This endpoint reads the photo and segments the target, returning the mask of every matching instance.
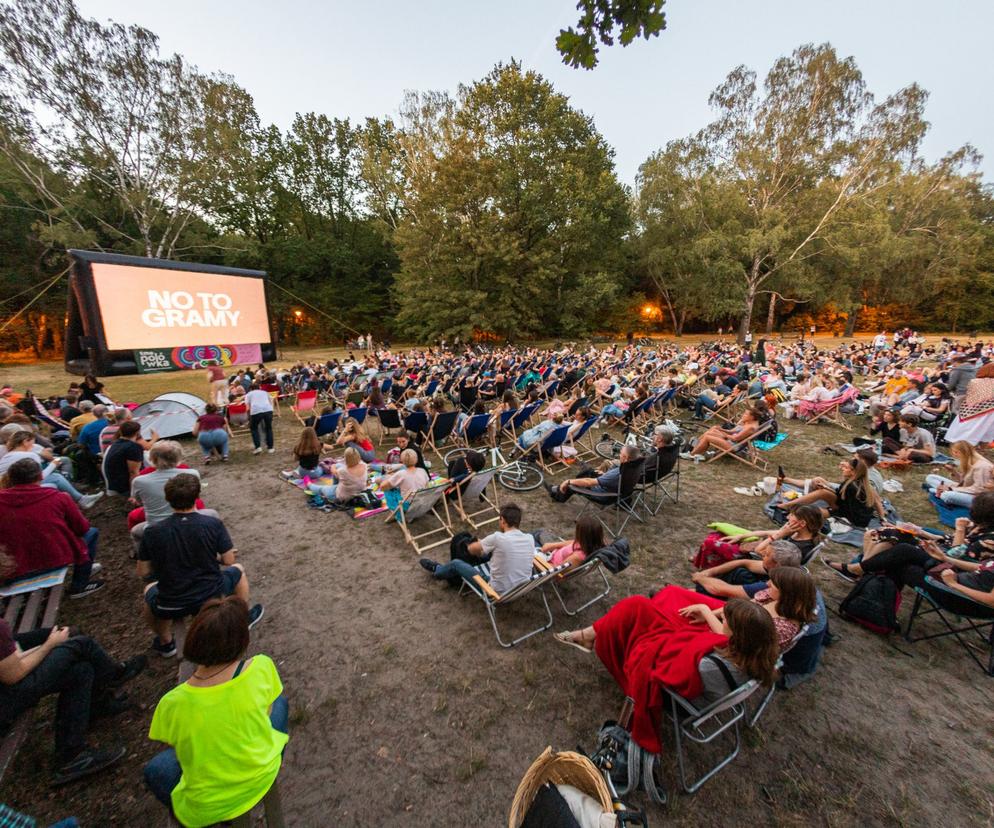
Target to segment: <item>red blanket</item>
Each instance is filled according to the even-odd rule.
[[[677,586],[667,586],[651,599],[641,596],[633,596],[622,600],[593,625],[596,633],[595,651],[625,694],[635,699],[631,732],[634,741],[649,752],[660,753],[659,724],[665,696],[662,689],[663,684],[688,699],[696,698],[703,690],[698,670],[699,661],[714,649],[727,643],[727,637],[714,633],[706,624],[692,623],[678,614],[678,609],[701,602],[716,609],[724,604],[720,601]]]

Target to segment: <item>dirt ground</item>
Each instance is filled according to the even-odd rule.
[[[616,715],[622,694],[598,661],[541,635],[509,650],[498,647],[480,602],[428,579],[395,525],[310,510],[302,494],[279,479],[300,428],[286,411],[277,421],[277,454],[252,457],[249,437],[237,437],[229,465],[202,467],[193,440],[187,442],[187,460],[204,474],[206,503],[221,512],[247,570],[254,598],[266,604],[266,616],[253,633],[252,651],[273,656],[291,701],[291,734],[280,781],[289,826],[502,826],[526,767],[545,748],[591,747],[600,722]],[[950,639],[917,643],[883,639],[830,615],[841,642],[827,651],[816,679],[776,698],[757,730],[744,732],[741,756],[693,797],[676,793],[676,768],[667,746],[668,806],[648,806],[649,825],[722,825],[740,822],[782,825],[984,825],[994,823],[994,718],[989,714],[992,684]],[[51,705],[41,707],[31,734],[3,781],[0,799],[47,822],[74,814],[84,827],[164,824],[165,814],[141,783],[141,767],[158,748],[145,737],[155,703],[175,681],[176,662],[150,655],[150,668],[129,687],[139,710],[94,726],[93,742],[126,741],[129,757],[102,776],[63,790],[46,787],[51,745]],[[633,565],[611,580],[611,595],[579,617],[586,625],[623,596],[650,591],[668,582],[690,583],[687,559],[706,533],[705,524],[718,519],[766,529],[761,499],[736,495],[731,487],[756,483],[758,473],[730,460],[716,466],[683,465],[680,505],[667,505],[647,524],[630,524]],[[80,625],[120,657],[146,651],[150,638],[140,620],[140,588],[129,554],[122,507],[101,503],[90,514],[101,531],[100,557],[109,586],[89,600],[63,603],[61,622]],[[793,476],[820,474],[834,478],[839,459],[816,450],[847,435],[838,428],[790,424],[789,439],[770,455]],[[580,503],[554,504],[539,490],[513,498],[524,507],[526,530],[541,527],[568,535]],[[110,394],[129,399],[131,389],[198,390],[202,377],[110,378]],[[919,488],[923,471],[901,473],[905,491],[892,497],[903,517],[929,524],[935,520]],[[4,378],[23,388],[20,371],[30,371],[39,394],[63,388],[61,368],[0,370]],[[818,562],[811,570],[833,611],[847,591],[847,585]],[[517,605],[505,619],[512,632],[539,617],[539,604]],[[553,603],[556,630],[577,626]],[[831,546],[827,558],[839,560],[851,548]],[[900,618],[906,619],[912,602],[906,595]]]

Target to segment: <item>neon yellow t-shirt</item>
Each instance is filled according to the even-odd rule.
[[[196,828],[235,818],[253,807],[268,791],[279,772],[282,752],[289,736],[274,729],[268,715],[269,706],[282,694],[282,684],[273,661],[267,655],[255,655],[235,679],[210,687],[196,687],[182,683],[162,697],[155,710],[149,732],[150,739],[167,743],[175,749],[182,772],[182,779],[172,793],[172,804],[176,817],[183,825]]]

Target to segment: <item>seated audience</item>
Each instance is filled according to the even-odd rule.
[[[952,444],[950,451],[957,464],[946,464],[942,467],[951,477],[946,477],[936,474],[928,474],[925,479],[925,485],[930,493],[940,498],[949,507],[970,507],[977,494],[994,489],[994,464],[978,452],[972,444],[961,439]]]
[[[788,513],[786,522],[779,528],[768,530],[751,530],[739,534],[725,536],[718,532],[710,533],[702,544],[700,553],[694,558],[720,558],[729,561],[756,553],[761,545],[768,546],[763,541],[788,540],[797,547],[803,557],[809,554],[821,540],[821,531],[824,519],[820,509],[813,505],[804,505]]]
[[[727,451],[737,444],[754,436],[762,424],[759,413],[755,407],[750,407],[745,410],[733,428],[727,429],[720,426],[714,426],[703,433],[692,445],[691,451],[683,456],[690,459],[705,455],[708,451],[715,450]]]
[[[247,603],[249,598],[249,584],[242,565],[235,562],[236,550],[221,519],[196,512],[196,501],[200,493],[200,480],[193,475],[184,473],[174,477],[165,484],[164,495],[173,510],[172,516],[145,529],[138,552],[137,573],[143,579],[155,579],[145,586],[143,610],[146,622],[155,634],[152,648],[163,657],[175,657],[176,647],[173,638],[173,620],[197,614],[201,606],[212,598],[235,594]],[[250,612],[252,626],[263,617],[263,605],[255,604]]]
[[[329,485],[323,485],[311,482],[307,486],[308,491],[318,494],[326,500],[343,503],[361,494],[368,486],[368,469],[367,464],[363,463],[359,454],[353,447],[348,447],[344,453],[343,462],[336,463],[331,472],[336,482]]]
[[[116,439],[106,451],[103,462],[103,472],[108,493],[129,496],[132,483],[144,466],[144,451],[141,443],[140,424],[133,420],[128,420],[120,426]]]
[[[790,566],[799,567],[801,563],[801,553],[797,546],[791,542],[783,539],[773,540],[768,538],[761,541],[756,548],[756,553],[760,556],[759,560],[748,558],[734,560],[693,573],[691,577],[699,592],[721,598],[745,597],[750,599],[767,585],[770,573],[779,566]]]
[[[345,421],[342,431],[334,443],[338,447],[354,448],[365,463],[372,463],[375,459],[375,452],[373,444],[362,425],[350,416]]]
[[[935,439],[929,431],[919,426],[918,416],[902,414],[899,419],[902,447],[897,453],[897,459],[910,460],[915,463],[928,463],[932,461],[936,452]]]
[[[0,458],[0,475],[6,474],[16,462],[26,459],[38,465],[42,475],[42,485],[68,494],[80,508],[87,509],[94,505],[104,494],[82,495],[59,470],[64,468],[69,472],[73,467],[68,458],[55,457],[50,450],[36,445],[34,432],[26,430],[15,430],[7,440],[5,453]]]
[[[428,472],[417,466],[417,453],[410,447],[401,452],[400,458],[403,468],[390,474],[381,481],[380,487],[385,493],[385,502],[389,509],[393,510],[410,495],[428,485],[430,478]]]
[[[571,480],[566,480],[557,486],[549,484],[547,489],[551,497],[558,502],[566,502],[578,489],[582,489],[592,494],[605,496],[616,495],[619,491],[622,464],[639,460],[641,456],[639,449],[635,446],[630,444],[626,444],[622,447],[619,457],[619,464],[615,465],[605,464],[600,474],[593,476],[593,470],[587,469],[581,470],[580,476]]]
[[[305,427],[293,451],[293,456],[297,466],[295,470],[290,473],[291,478],[314,478],[322,476],[324,472],[321,466],[322,443],[313,427]]]
[[[863,459],[857,456],[840,464],[843,480],[838,484],[833,484],[819,477],[811,479],[810,484],[813,490],[793,500],[777,502],[776,506],[789,512],[808,504],[825,504],[821,507],[824,518],[833,517],[844,519],[856,527],[865,528],[875,515],[885,520],[885,513],[882,500],[868,480],[868,468]],[[796,485],[804,485],[803,481],[792,480],[788,478],[786,482]]]
[[[153,715],[148,738],[171,746],[151,759],[144,768],[144,780],[157,799],[184,825],[203,826],[224,823],[248,812],[269,790],[279,774],[288,737],[289,709],[279,674],[271,658],[263,654],[246,657],[253,618],[246,603],[236,596],[207,600],[191,624],[184,645],[184,657],[196,665],[193,676],[161,697]]]
[[[200,473],[181,464],[182,456],[182,447],[178,442],[169,440],[160,440],[149,450],[149,459],[154,470],[137,475],[132,482],[131,497],[141,505],[142,515],[130,514],[132,540],[137,548],[147,527],[161,522],[172,516],[173,510],[165,497],[165,484],[180,474],[188,474],[200,479]],[[198,501],[196,505],[198,512],[215,518],[220,517],[215,510],[204,508],[202,502]]]
[[[592,515],[582,515],[576,519],[573,539],[568,541],[555,541],[543,544],[539,550],[549,564],[555,567],[567,562],[573,567],[578,567],[597,551],[605,546],[604,529],[601,523]]]

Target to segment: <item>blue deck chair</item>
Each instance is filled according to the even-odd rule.
[[[489,424],[491,420],[491,415],[487,413],[482,413],[470,417],[467,421],[461,435],[457,435],[458,439],[464,446],[468,447],[474,442],[487,434]]]
[[[525,455],[537,452],[537,459],[539,463],[546,472],[550,472],[553,467],[562,461],[554,456],[553,450],[561,447],[568,442],[570,425],[566,423],[555,428],[547,434],[542,440],[525,450]]]
[[[333,434],[338,428],[343,411],[339,410],[333,412],[321,415],[316,421],[314,426],[317,436],[321,437],[329,434]]]
[[[587,436],[589,431],[599,418],[599,415],[591,415],[583,424],[569,442],[576,448],[578,458],[596,453],[591,441],[588,439],[587,443],[581,444],[581,441]]]
[[[424,433],[428,430],[429,421],[428,414],[424,412],[413,412],[404,419],[403,424],[405,429],[415,435]]]
[[[452,411],[442,412],[435,415],[427,432],[425,446],[429,447],[442,457],[441,448],[452,439],[459,412],[457,409]]]
[[[368,409],[364,407],[360,408],[354,408],[346,411],[347,416],[352,418],[360,425],[364,423],[368,413]]]
[[[510,427],[509,436],[511,440],[516,442],[518,432],[524,429],[527,423],[542,404],[540,402],[536,402],[518,409],[510,421]],[[503,433],[507,434],[509,430],[505,428]]]

